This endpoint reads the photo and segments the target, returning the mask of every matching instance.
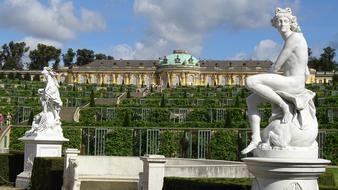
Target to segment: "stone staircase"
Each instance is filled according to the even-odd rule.
[[[8,153],[9,151],[10,132],[12,126],[10,125],[6,126],[3,126],[0,131],[0,153]]]
[[[74,120],[74,116],[77,109],[77,107],[62,107],[60,114],[61,120],[69,122],[73,122]]]

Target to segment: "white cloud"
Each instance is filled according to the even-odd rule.
[[[73,3],[70,1],[54,0],[50,0],[48,6],[41,3],[37,0],[6,0],[0,4],[0,27],[12,28],[20,32],[36,38],[45,39],[62,42],[75,38],[77,32],[96,30],[101,30],[105,28],[105,22],[102,16],[98,13],[82,8],[80,11],[80,16],[76,17]]]
[[[112,51],[111,55],[116,59],[123,59],[127,60],[134,59],[134,53],[135,53],[129,45],[125,44],[118,44],[120,45],[115,45],[117,46],[112,47]]]
[[[37,48],[37,46],[39,43],[42,44],[53,46],[57,48],[62,48],[62,44],[59,42],[51,40],[46,39],[42,39],[31,37],[26,37],[22,40],[19,40],[25,42],[27,46],[29,46],[31,51],[32,50],[33,50]]]
[[[270,60],[274,62],[277,58],[280,52],[282,47],[278,44],[272,40],[268,39],[260,41],[256,46],[255,45],[251,58],[252,56],[252,59],[266,60]]]
[[[147,18],[149,23],[145,38],[136,43],[141,44],[141,48],[135,45],[134,49],[136,58],[152,58],[165,55],[173,49],[179,48],[184,49],[197,56],[203,51],[203,42],[206,36],[216,29],[222,28],[229,31],[236,31],[246,29],[250,29],[262,27],[270,25],[270,20],[274,9],[279,2],[275,0],[207,0],[187,0],[183,1],[179,0],[135,0],[134,7],[135,14],[141,15]]]

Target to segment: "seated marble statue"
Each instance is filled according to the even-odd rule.
[[[45,88],[41,89],[38,89],[38,93],[40,97],[40,100],[42,108],[42,112],[34,116],[32,125],[32,129],[27,132],[26,134],[41,132],[46,130],[62,132],[61,129],[61,125],[60,118],[59,114],[62,106],[62,103],[58,89],[59,87],[58,81],[56,79],[56,73],[52,71],[52,69],[48,67],[44,67],[43,71],[41,73],[44,75],[46,84]]]
[[[318,125],[315,113],[315,108],[312,100],[315,94],[305,88],[305,82],[310,73],[307,65],[308,61],[308,48],[307,43],[298,25],[296,17],[292,15],[292,12],[290,8],[283,9],[277,8],[273,19],[271,20],[272,26],[276,27],[284,40],[284,45],[276,61],[271,67],[267,73],[250,76],[246,79],[246,86],[252,93],[247,99],[248,113],[248,117],[252,133],[252,139],[250,143],[241,153],[246,154],[257,148],[264,149],[272,149],[276,148],[281,149],[285,149],[289,147],[316,147],[317,145],[315,140],[318,132]],[[261,118],[258,110],[258,106],[263,103],[272,103],[272,115],[269,120],[270,122],[261,135],[260,128],[260,122]],[[282,71],[282,74],[277,73]]]

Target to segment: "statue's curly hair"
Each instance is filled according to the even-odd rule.
[[[292,13],[291,8],[286,8],[284,9],[280,8],[276,8],[275,15],[271,20],[271,23],[273,27],[277,28],[278,26],[278,19],[282,17],[285,17],[289,19],[290,23],[290,27],[291,31],[296,32],[301,32],[301,30],[297,22],[297,20],[296,16],[293,16]]]

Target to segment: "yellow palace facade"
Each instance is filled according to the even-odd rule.
[[[61,83],[78,84],[121,85],[122,84],[139,86],[152,86],[173,87],[181,85],[184,86],[219,86],[234,85],[241,86],[245,85],[245,78],[251,75],[267,72],[273,62],[262,60],[200,60],[183,50],[174,50],[172,54],[167,55],[156,60],[96,60],[90,63],[80,66],[64,67],[59,69],[57,78]],[[320,72],[310,69],[310,75],[306,83],[331,83],[335,72]],[[6,77],[19,74],[23,79],[25,75],[29,75],[31,80],[43,79],[41,71],[23,70],[0,70],[0,74]]]
[[[156,60],[97,60],[82,66],[74,66],[70,68],[64,68],[59,70],[58,80],[65,83],[92,84],[122,84],[140,86],[167,86],[174,87],[179,85],[188,86],[215,86],[236,85],[241,86],[245,85],[245,77],[259,73],[266,72],[272,63],[271,61],[266,61],[248,60],[244,61],[216,60],[199,60],[190,54],[183,50],[174,50],[173,53]],[[315,83],[315,72],[312,71],[307,83]]]

